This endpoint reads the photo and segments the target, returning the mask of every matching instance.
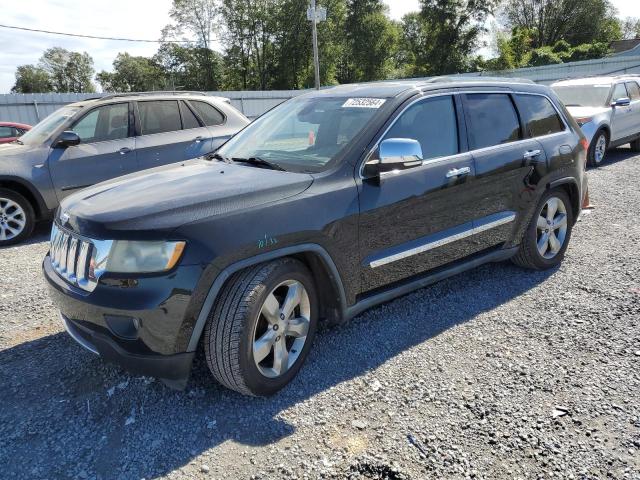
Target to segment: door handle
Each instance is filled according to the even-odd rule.
[[[532,150],[524,152],[523,156],[525,160],[535,158],[541,155],[541,150]]]
[[[196,143],[201,143],[203,141],[203,137],[201,136],[199,136],[194,139],[195,144]]]
[[[131,149],[127,147],[123,147],[117,152],[121,154],[119,155],[124,155],[132,151],[131,150]]]
[[[463,168],[455,169],[455,168],[448,171],[446,175],[446,178],[450,178],[468,175],[471,171],[470,167],[461,167]]]

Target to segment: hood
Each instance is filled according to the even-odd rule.
[[[575,118],[589,117],[604,113],[610,112],[612,108],[608,107],[575,107],[567,107],[567,109],[571,115]]]
[[[62,202],[60,211],[69,216],[68,227],[90,236],[105,236],[105,231],[122,230],[166,230],[209,217],[226,214],[281,200],[303,192],[312,184],[314,178],[307,174],[276,171],[249,166],[198,159],[187,162],[160,167],[129,175],[85,189],[70,196]]]

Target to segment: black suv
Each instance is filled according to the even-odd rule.
[[[365,309],[481,264],[511,259],[525,268],[546,269],[561,263],[586,190],[584,170],[587,144],[578,126],[549,88],[519,81],[435,79],[430,81],[348,85],[311,93],[289,100],[249,125],[212,156],[125,176],[76,193],[63,201],[53,227],[50,252],[44,261],[44,272],[69,334],[84,347],[135,372],[155,376],[177,388],[185,386],[196,350],[203,348],[210,371],[221,384],[245,394],[270,395],[286,385],[297,373],[308,354],[319,321],[344,322]]]

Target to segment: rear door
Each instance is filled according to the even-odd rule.
[[[423,98],[407,107],[381,139],[404,138],[417,140],[421,146],[424,160],[420,166],[380,175],[381,181],[364,179],[360,187],[360,204],[359,231],[363,290],[367,291],[375,289],[451,262],[468,254],[467,236],[472,230],[473,213],[469,193],[474,177],[473,157],[466,151],[466,143],[459,127],[462,120],[461,107],[453,94]]]
[[[195,112],[207,127],[212,140],[211,143],[211,151],[215,151],[237,132],[238,126],[232,126],[228,124],[226,117],[224,113],[209,103],[204,101],[191,99],[187,101],[189,105]]]
[[[130,103],[125,102],[104,105],[91,109],[69,128],[80,136],[81,141],[79,145],[62,148],[51,148],[48,161],[54,186],[59,200],[73,192],[100,182],[136,171],[137,167]]]
[[[209,130],[182,100],[149,100],[137,102],[137,123],[139,135],[136,139],[136,146],[139,168],[145,169],[195,158],[209,153],[212,148],[211,136]]]
[[[506,93],[468,93],[463,96],[468,133],[469,145],[474,159],[475,171],[474,187],[469,191],[472,196],[471,206],[474,225],[474,234],[471,240],[475,252],[503,244],[511,238],[515,220],[521,204],[520,198],[526,186],[526,178],[536,162],[546,162],[545,151],[536,139],[525,137],[511,94]]]
[[[631,100],[632,118],[632,127],[629,135],[634,135],[640,133],[640,85],[635,81],[626,82],[627,91]]]

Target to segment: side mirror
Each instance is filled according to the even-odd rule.
[[[70,131],[65,131],[60,134],[58,138],[54,143],[54,148],[64,148],[77,145],[81,143],[81,140],[77,133]]]
[[[413,139],[403,138],[391,138],[381,142],[378,148],[377,155],[366,162],[365,169],[365,175],[368,177],[376,177],[383,173],[388,172],[407,169],[421,165],[423,158],[422,148],[419,142]]]
[[[622,98],[617,99],[610,105],[613,107],[620,107],[629,106],[631,102],[630,98],[626,97],[622,97]]]

